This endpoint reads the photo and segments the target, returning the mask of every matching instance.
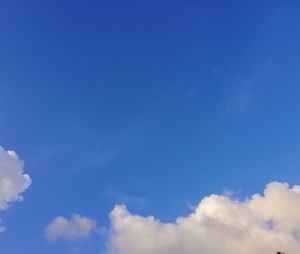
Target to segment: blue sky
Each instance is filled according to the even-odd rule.
[[[46,226],[57,216],[69,217],[73,212],[96,219],[101,227],[110,227],[109,214],[116,204],[125,204],[130,211],[144,216],[151,214],[165,223],[190,213],[189,205],[195,205],[205,196],[231,189],[239,200],[263,189],[266,184],[273,181],[288,182],[292,185],[299,183],[300,113],[300,35],[298,31],[300,24],[298,1],[66,1],[21,1],[12,0],[0,2],[0,144],[6,150],[14,150],[25,163],[24,171],[31,176],[32,184],[24,194],[24,201],[15,203],[8,209],[0,212],[1,223],[7,227],[7,232],[0,234],[0,254],[34,253],[97,253],[105,248],[106,235],[95,233],[87,239],[49,243],[44,234]]]

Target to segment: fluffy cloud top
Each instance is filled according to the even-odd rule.
[[[22,200],[21,194],[30,186],[31,182],[30,176],[28,174],[24,174],[23,169],[24,164],[23,161],[20,161],[17,154],[13,151],[5,151],[0,145],[0,210],[6,210],[12,202]],[[2,227],[0,230],[4,231]]]
[[[263,195],[257,194],[241,202],[222,195],[212,195],[203,199],[192,214],[186,217],[180,217],[173,223],[163,223],[151,216],[145,217],[134,215],[128,212],[125,206],[116,206],[110,214],[111,222],[111,232],[107,246],[107,254],[202,254],[228,254],[237,253],[242,254],[263,253],[275,254],[278,249],[289,254],[298,254],[300,249],[300,185],[289,188],[288,184],[273,182],[266,186]]]
[[[60,239],[71,240],[75,240],[88,237],[92,231],[96,229],[96,224],[94,220],[75,214],[73,215],[72,215],[70,219],[65,218],[61,216],[57,217],[47,226],[46,231],[46,235],[47,239],[51,241],[55,241]]]

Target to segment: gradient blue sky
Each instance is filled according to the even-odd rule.
[[[99,253],[106,239],[98,235],[75,243],[62,242],[50,243],[45,239],[44,229],[55,216],[77,213],[97,219],[102,226],[109,225],[108,215],[116,203],[125,203],[130,211],[145,215],[151,214],[164,221],[171,221],[178,216],[190,213],[188,204],[194,205],[205,195],[222,192],[227,189],[234,190],[239,199],[263,189],[264,185],[273,180],[299,183],[300,115],[300,32],[300,3],[296,1],[143,1],[35,0],[22,1],[0,1],[0,144],[6,149],[14,149],[25,162],[25,169],[31,176],[34,183],[24,195],[24,202],[17,203],[7,210],[0,213],[0,218],[9,231],[0,235],[0,254],[35,253],[67,253],[79,249],[81,254]]]

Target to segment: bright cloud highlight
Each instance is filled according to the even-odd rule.
[[[212,195],[205,198],[201,201],[193,213],[186,217],[180,217],[173,223],[163,223],[151,216],[147,217],[130,214],[124,206],[116,206],[110,214],[111,222],[111,231],[107,245],[106,254],[201,254],[229,254],[236,253],[243,254],[262,253],[274,254],[280,250],[290,254],[298,254],[300,249],[300,186],[289,187],[286,183],[273,182],[266,186],[263,195],[255,194],[250,198],[243,201],[237,201],[223,195]]]
[[[31,179],[29,175],[24,173],[23,168],[24,164],[23,161],[19,160],[18,155],[13,151],[5,151],[0,145],[0,210],[4,210],[8,208],[10,204],[16,201],[20,201],[23,199],[21,194],[31,185]],[[4,227],[0,227],[0,231],[4,231]]]
[[[73,215],[72,215],[70,219],[60,216],[56,217],[47,227],[45,231],[47,239],[51,241],[54,241],[62,239],[67,240],[75,240],[79,239],[86,238],[89,236],[92,231],[96,230],[96,222],[93,220],[89,218],[75,214]]]

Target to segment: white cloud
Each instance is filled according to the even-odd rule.
[[[203,199],[193,213],[186,217],[180,217],[173,223],[163,223],[151,216],[147,217],[130,214],[124,206],[116,206],[110,214],[111,222],[111,231],[107,245],[106,254],[201,254],[228,254],[237,253],[241,254],[264,253],[275,254],[278,249],[289,254],[298,254],[300,247],[300,185],[289,188],[288,184],[273,182],[266,186],[263,195],[257,194],[241,202],[224,195],[212,195]]]
[[[60,239],[69,240],[75,240],[79,239],[86,238],[89,236],[92,231],[96,230],[96,222],[93,220],[89,218],[75,214],[73,215],[72,215],[70,219],[60,216],[56,217],[47,227],[45,231],[47,239],[51,241],[55,241]]]
[[[29,187],[31,183],[31,179],[28,174],[24,174],[23,169],[24,164],[23,161],[19,160],[18,155],[13,151],[5,151],[0,145],[0,210],[4,210],[8,208],[11,203],[15,201],[21,201],[22,199],[21,194]]]

